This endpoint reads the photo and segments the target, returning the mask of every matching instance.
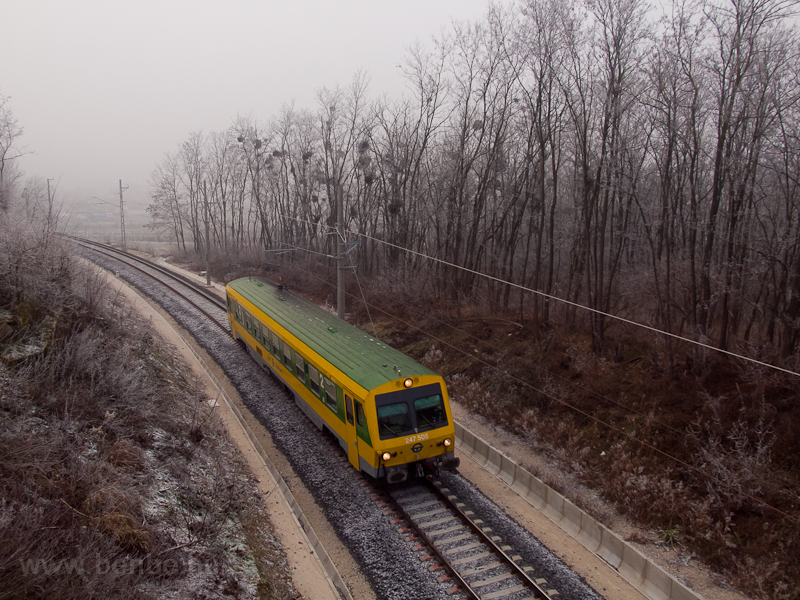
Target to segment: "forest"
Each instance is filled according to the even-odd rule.
[[[151,213],[156,228],[167,232],[184,250],[230,252],[256,249],[280,257],[336,253],[336,194],[342,194],[344,239],[357,272],[367,277],[388,273],[407,288],[457,307],[466,301],[483,301],[493,310],[510,311],[540,328],[555,324],[590,329],[594,351],[604,350],[611,316],[620,316],[721,349],[736,349],[796,367],[800,340],[800,184],[800,83],[794,0],[675,1],[660,15],[642,0],[527,0],[511,8],[495,5],[480,23],[455,23],[429,44],[412,46],[402,67],[409,93],[401,98],[369,97],[368,76],[357,72],[349,86],[318,90],[317,106],[308,110],[289,105],[266,121],[238,116],[227,131],[194,133],[159,162],[151,176]],[[670,337],[665,350],[669,369],[675,360]],[[705,353],[695,350],[694,364],[701,364]]]

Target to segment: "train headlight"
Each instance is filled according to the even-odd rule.
[[[413,382],[412,378],[406,378],[404,381],[404,387],[406,388],[410,388],[413,386]]]
[[[444,442],[444,446],[448,448],[452,446],[452,440],[449,438],[445,438]]]
[[[392,455],[388,452],[384,452],[382,455],[382,459],[385,461],[386,461],[390,460],[391,456]]]

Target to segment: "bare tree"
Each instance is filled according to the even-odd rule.
[[[152,203],[148,206],[147,211],[153,220],[149,227],[153,229],[168,232],[173,236],[179,249],[186,251],[186,244],[184,228],[188,223],[188,212],[183,201],[183,193],[181,187],[180,165],[178,159],[173,155],[167,154],[161,163],[156,166],[150,177],[151,197]]]
[[[14,185],[21,176],[15,161],[26,153],[23,148],[18,145],[19,139],[23,133],[23,128],[19,125],[8,104],[9,97],[0,94],[0,211],[5,211],[8,207]]]
[[[332,91],[324,88],[319,91],[317,97],[319,106],[318,123],[318,134],[322,142],[322,167],[326,181],[326,196],[328,203],[327,225],[332,231],[336,224],[336,203],[337,193],[342,195],[345,225],[350,217],[350,207],[356,200],[357,191],[354,179],[358,171],[359,149],[362,155],[369,146],[368,141],[372,124],[368,108],[367,95],[368,79],[365,74],[359,72],[354,77],[348,89],[342,89],[337,86]]]
[[[701,333],[707,335],[710,326],[712,303],[716,294],[712,287],[712,267],[721,220],[723,201],[727,199],[728,221],[723,276],[721,318],[719,345],[723,349],[728,347],[728,308],[732,271],[733,249],[744,203],[752,188],[761,143],[771,117],[764,112],[772,108],[764,93],[769,90],[770,69],[778,66],[763,62],[769,52],[774,31],[787,16],[796,0],[748,0],[708,6],[707,14],[715,32],[716,50],[710,65],[716,108],[713,160],[713,178],[705,227],[700,274],[700,309],[698,323]]]

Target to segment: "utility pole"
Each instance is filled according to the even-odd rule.
[[[124,189],[122,185],[122,181],[120,178],[119,183],[120,212],[121,228],[121,242],[122,250],[126,252],[126,239],[124,218],[123,201],[123,191],[128,189],[127,185]]]
[[[204,179],[203,183],[203,187],[205,211],[205,226],[206,248],[206,273],[207,285],[209,288],[211,284],[210,275],[210,246],[209,223],[209,212],[206,181]]]
[[[51,209],[52,207],[52,201],[51,194],[50,183],[53,179],[49,178],[47,179],[48,199],[48,208]]]
[[[343,320],[345,319],[345,251],[344,234],[343,211],[343,196],[341,183],[337,183],[335,188],[336,196],[336,209],[337,251],[337,305],[338,317]]]

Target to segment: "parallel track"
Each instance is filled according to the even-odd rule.
[[[429,552],[421,556],[420,560],[435,560],[432,570],[440,568],[446,571],[447,576],[439,579],[454,581],[453,593],[474,600],[548,600],[558,596],[558,590],[548,589],[546,580],[534,577],[532,567],[523,565],[521,557],[509,554],[511,547],[504,545],[480,519],[473,519],[474,514],[439,482],[421,479],[408,486],[386,489],[386,500],[408,525],[400,529],[401,533],[412,533],[406,539],[412,543],[417,537],[424,545],[418,545],[415,550]]]
[[[229,326],[226,314],[227,308],[224,300],[203,286],[180,274],[134,255],[101,243],[81,239],[72,238],[80,246],[118,261],[164,285],[168,285],[172,291],[227,334],[229,334]]]

